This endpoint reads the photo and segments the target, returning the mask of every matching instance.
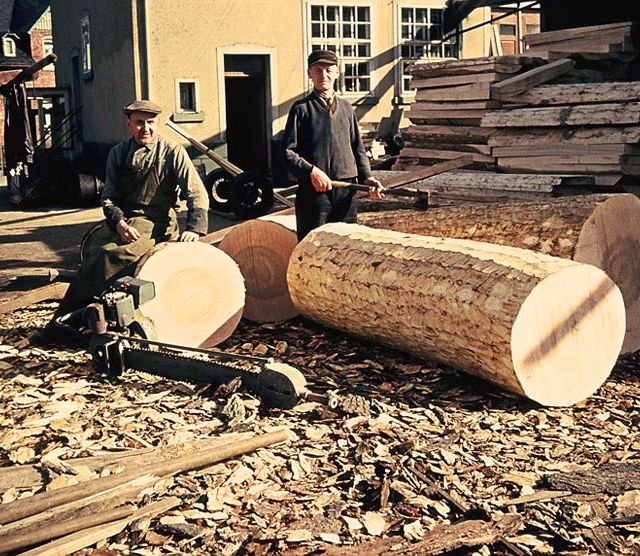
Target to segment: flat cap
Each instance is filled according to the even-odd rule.
[[[332,64],[338,65],[338,60],[337,56],[334,51],[324,50],[314,50],[309,54],[308,59],[308,68],[315,64],[320,63],[329,64],[334,65]]]
[[[154,114],[159,114],[162,112],[162,108],[156,104],[148,100],[136,100],[124,107],[124,111],[125,115],[129,115],[134,112],[144,112]]]

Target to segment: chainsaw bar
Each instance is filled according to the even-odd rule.
[[[260,397],[265,404],[271,407],[291,408],[307,396],[306,381],[302,373],[290,365],[276,362],[271,358],[226,353],[221,351],[191,348],[143,339],[127,337],[113,334],[95,336],[91,348],[94,364],[102,371],[116,376],[128,369],[135,370],[166,378],[217,385],[225,384],[237,377],[241,379],[243,385],[246,389]]]

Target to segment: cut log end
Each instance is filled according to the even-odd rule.
[[[626,313],[626,333],[622,348],[623,354],[640,350],[640,279],[640,214],[640,199],[630,194],[612,195],[608,200],[597,206],[582,228],[575,249],[574,260],[594,265],[604,270],[620,289],[624,300]]]
[[[244,282],[237,264],[221,250],[203,243],[171,243],[160,245],[139,263],[136,272],[136,277],[154,282],[156,297],[140,307],[141,313],[153,321],[159,341],[191,347],[212,347],[229,337],[238,325],[244,305]]]
[[[269,221],[260,219],[248,221],[233,228],[220,243],[219,247],[237,263],[245,280],[246,288],[246,300],[243,317],[254,322],[276,322],[291,319],[299,314],[291,300],[286,280],[287,268],[291,254],[297,244],[297,237],[295,231],[295,220],[291,222],[283,220]]]
[[[514,370],[526,396],[544,406],[569,406],[586,398],[595,392],[607,378],[618,357],[625,333],[625,312],[622,294],[613,281],[601,270],[590,265],[578,264],[558,271],[548,276],[535,287],[522,305],[512,328],[511,345]]]

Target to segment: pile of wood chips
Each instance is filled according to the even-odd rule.
[[[637,554],[640,550],[640,389],[637,354],[621,361],[598,394],[571,408],[541,408],[466,375],[377,346],[366,344],[299,319],[276,325],[242,324],[220,348],[233,352],[273,357],[301,369],[315,393],[337,392],[341,401],[335,409],[307,401],[288,411],[265,410],[252,395],[229,387],[216,393],[209,388],[130,372],[115,380],[96,374],[85,351],[31,348],[26,337],[47,320],[54,305],[41,304],[3,317],[0,323],[0,458],[0,490],[3,503],[118,471],[118,461],[125,456],[157,459],[172,446],[210,440],[231,433],[261,433],[285,426],[292,431],[294,440],[157,482],[126,502],[138,507],[156,503],[169,509],[127,524],[121,531],[77,553],[97,556],[183,554],[444,554]]]

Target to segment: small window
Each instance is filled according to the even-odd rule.
[[[178,83],[179,95],[178,112],[186,112],[193,113],[197,112],[196,93],[196,83],[193,81],[182,81]]]
[[[85,14],[80,18],[81,41],[82,65],[83,75],[84,79],[89,79],[93,76],[92,72],[91,49],[91,42],[90,31],[89,14]]]
[[[516,34],[516,26],[511,24],[500,24],[500,35],[505,36],[515,36]]]
[[[4,37],[2,40],[3,54],[8,57],[15,57],[17,53],[16,50],[16,45],[13,39],[9,37]]]
[[[540,25],[538,24],[527,24],[526,27],[526,33],[527,35],[540,33]]]
[[[45,57],[53,53],[53,38],[51,37],[43,37],[42,42],[43,52],[43,56]],[[49,67],[54,67],[52,66],[46,66]]]

